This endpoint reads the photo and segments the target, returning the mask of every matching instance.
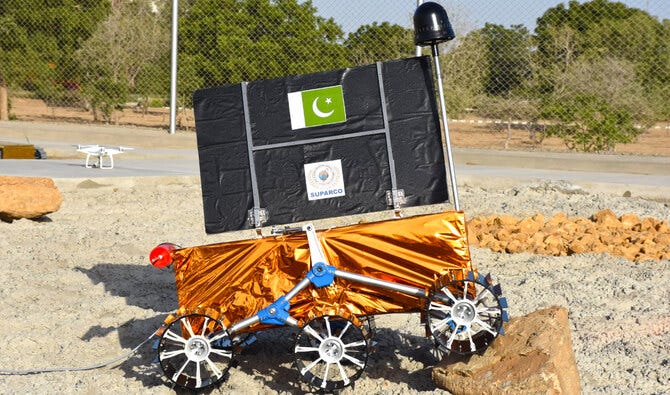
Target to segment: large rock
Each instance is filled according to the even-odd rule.
[[[553,307],[544,310],[540,310],[523,317],[513,318],[505,327],[505,335],[497,337],[491,346],[481,355],[466,357],[450,355],[433,369],[432,376],[437,386],[456,395],[515,394],[580,394],[580,381],[572,346],[567,309],[560,307]]]
[[[25,218],[37,218],[56,211],[59,209],[62,202],[62,196],[52,180],[48,178],[34,177],[20,177],[0,176],[0,220],[10,222],[16,219]]]

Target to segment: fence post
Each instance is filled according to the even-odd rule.
[[[170,121],[169,134],[174,134],[176,129],[177,92],[177,51],[178,29],[178,0],[172,0],[172,5],[171,48],[171,64],[170,97]]]
[[[415,56],[419,57],[420,56],[422,55],[422,47],[418,45],[417,45],[415,49]],[[420,6],[424,1],[422,0],[417,0],[416,3],[416,7]]]

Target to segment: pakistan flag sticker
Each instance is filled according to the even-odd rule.
[[[291,124],[292,130],[345,122],[346,116],[342,86],[336,85],[317,89],[307,90],[288,93],[288,98]]]

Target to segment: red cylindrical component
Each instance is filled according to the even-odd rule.
[[[170,243],[162,243],[154,248],[151,252],[149,258],[152,265],[158,268],[162,268],[166,267],[172,263],[172,259],[171,252],[179,248],[177,245]]]

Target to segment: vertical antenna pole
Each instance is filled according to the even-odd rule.
[[[450,139],[444,95],[439,59],[439,55],[438,44],[432,44],[432,53],[434,58],[437,80],[440,103],[440,108],[442,116],[442,123],[444,139],[444,142],[446,146],[446,152],[447,168],[449,172],[449,178],[451,183],[451,187],[455,211],[460,211],[460,206],[458,196],[454,165]]]

